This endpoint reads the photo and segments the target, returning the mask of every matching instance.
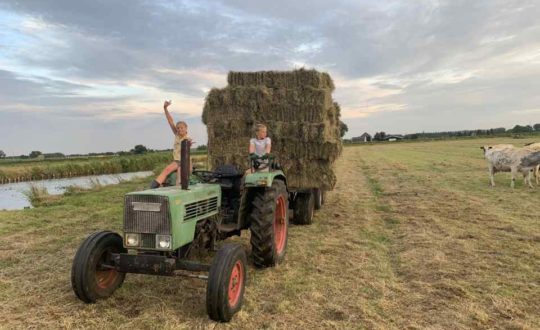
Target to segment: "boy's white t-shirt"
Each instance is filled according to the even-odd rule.
[[[250,144],[253,144],[255,147],[255,153],[259,156],[263,156],[266,152],[266,147],[271,144],[271,138],[267,137],[263,139],[250,138]]]

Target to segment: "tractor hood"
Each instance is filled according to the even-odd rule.
[[[171,235],[171,246],[169,250],[174,250],[193,241],[196,225],[198,221],[218,214],[221,204],[221,190],[219,184],[210,184],[198,183],[189,186],[189,190],[183,190],[178,186],[166,187],[129,193],[125,195],[124,214],[124,233],[138,233],[152,235]],[[144,249],[153,249],[145,245]]]
[[[172,186],[146,190],[129,193],[125,195],[145,195],[162,196],[175,199],[175,200],[182,199],[186,201],[200,198],[202,199],[210,196],[214,196],[220,193],[220,187],[218,184],[214,184],[196,183],[197,184],[190,185],[188,190],[183,190],[178,186]]]

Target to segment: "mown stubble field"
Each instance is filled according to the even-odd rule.
[[[291,226],[286,263],[272,269],[256,270],[251,266],[244,308],[229,324],[217,324],[208,320],[205,311],[205,283],[197,280],[128,275],[123,286],[111,299],[87,306],[75,298],[70,285],[70,265],[76,250],[83,238],[95,230],[108,229],[119,231],[121,227],[123,193],[145,187],[147,182],[132,182],[88,192],[74,193],[33,210],[0,212],[0,327],[9,328],[197,328],[224,329],[285,328],[289,329],[334,328],[400,329],[407,328],[454,329],[484,328],[511,329],[540,329],[540,216],[538,210],[540,187],[529,191],[520,180],[512,191],[508,174],[497,174],[496,188],[489,188],[486,167],[479,148],[482,144],[507,143],[524,144],[530,140],[490,139],[437,142],[387,144],[346,148],[337,166],[338,186],[328,195],[324,208],[318,212],[313,226]],[[249,251],[249,236],[246,232],[239,240]]]

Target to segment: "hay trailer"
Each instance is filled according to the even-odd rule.
[[[289,193],[289,199],[292,211],[291,217],[295,224],[302,225],[308,225],[313,222],[314,210],[320,209],[324,203],[325,199],[325,190],[318,188],[311,189],[305,189],[294,191],[294,190]]]
[[[172,186],[129,193],[125,195],[124,210],[123,235],[109,231],[99,231],[89,236],[80,246],[73,261],[71,275],[72,288],[79,299],[86,303],[92,303],[110,297],[123,283],[127,273],[168,276],[182,276],[207,280],[206,293],[206,308],[210,319],[227,323],[242,306],[247,274],[246,253],[240,245],[227,243],[220,248],[210,264],[194,260],[192,250],[203,248],[215,251],[216,241],[240,234],[242,230],[249,229],[251,233],[252,258],[256,267],[274,266],[284,260],[287,245],[289,212],[289,198],[285,174],[276,168],[264,173],[253,173],[246,176],[243,188],[241,184],[243,173],[239,173],[234,166],[224,165],[213,171],[193,171],[194,181],[189,178],[188,161],[182,161],[180,167],[181,187]],[[181,145],[182,160],[189,160],[189,142],[183,141]]]

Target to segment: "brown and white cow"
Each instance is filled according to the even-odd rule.
[[[484,150],[484,156],[488,162],[488,166],[490,178],[491,186],[495,186],[494,178],[494,174],[498,172],[511,172],[512,177],[511,182],[511,187],[514,188],[515,184],[515,179],[518,172],[522,173],[525,182],[529,187],[533,188],[531,181],[531,174],[540,163],[540,150],[536,150],[533,148],[526,147],[522,148],[517,148],[511,145],[495,145],[493,146],[484,146],[480,148]]]

